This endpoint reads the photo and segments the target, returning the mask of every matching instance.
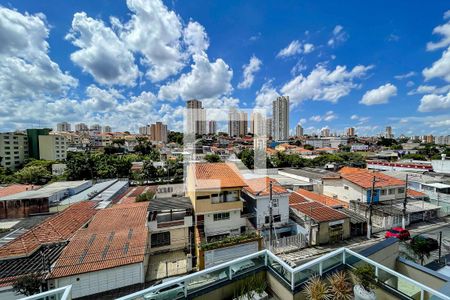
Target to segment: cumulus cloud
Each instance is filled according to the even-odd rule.
[[[272,85],[272,81],[267,81],[269,82],[264,83],[260,89],[256,93],[255,103],[255,107],[262,108],[267,108],[272,107],[273,101],[277,99],[276,98],[280,96],[280,95]],[[270,109],[269,111],[268,109],[267,113],[271,113]]]
[[[323,121],[328,122],[337,119],[337,115],[332,111],[328,111],[323,115],[317,115],[309,117],[310,121],[319,122]]]
[[[336,46],[341,43],[345,42],[348,38],[348,35],[344,30],[342,25],[336,25],[333,30],[332,32],[332,36],[328,41],[328,45],[332,47]]]
[[[311,53],[315,48],[313,44],[309,43],[305,43],[303,46],[303,52],[306,54]]]
[[[435,78],[443,78],[445,81],[450,82],[450,49],[448,49],[443,52],[441,58],[434,62],[432,66],[429,68],[425,68],[422,73],[425,78],[425,80],[429,80]]]
[[[0,6],[0,95],[1,103],[5,104],[7,101],[31,99],[37,99],[49,96],[63,96],[71,88],[77,86],[78,81],[69,74],[62,72],[58,64],[51,60],[48,54],[49,50],[49,45],[47,41],[49,34],[49,27],[46,22],[45,16],[41,14],[32,15],[27,13],[21,14],[20,12]]]
[[[127,0],[127,5],[132,13],[130,21],[125,24],[119,24],[117,25],[121,30],[120,36],[133,51],[142,55],[142,63],[148,67],[147,76],[154,82],[163,80],[170,76],[178,73],[185,64],[186,56],[182,50],[182,38],[183,30],[181,20],[175,12],[168,9],[161,0]],[[187,30],[189,34],[188,41],[193,42],[198,37],[193,31],[199,27],[191,24]],[[189,44],[192,50],[197,47],[204,47],[208,43],[203,42],[203,44]]]
[[[428,42],[427,45],[427,51],[431,51],[449,46],[450,44],[450,21],[445,24],[438,26],[433,29],[433,34],[441,36],[441,40],[437,42]]]
[[[395,79],[400,80],[406,79],[412,77],[416,75],[416,72],[412,71],[408,72],[403,74],[401,74],[394,76]]]
[[[196,99],[213,98],[228,94],[232,91],[232,86],[230,82],[233,75],[232,69],[220,58],[214,62],[210,62],[207,56],[197,54],[193,56],[194,63],[191,66],[191,71],[188,73],[182,74],[177,80],[162,86],[159,91],[158,98],[162,99],[173,100],[180,98],[185,99],[198,98]]]
[[[409,92],[408,91],[408,95],[422,94],[444,94],[450,91],[450,83],[449,85],[445,85],[441,87],[439,87],[432,85],[421,85],[419,86],[415,89]]]
[[[126,44],[108,27],[100,20],[96,20],[87,16],[85,12],[75,13],[72,23],[70,33],[66,35],[66,39],[71,41],[73,45],[81,49],[71,54],[71,60],[76,64],[81,67],[83,71],[91,74],[98,83],[109,85],[117,84],[131,86],[135,85],[135,81],[139,74],[138,68],[134,62],[134,57],[131,51],[127,49]]]
[[[243,80],[238,84],[238,88],[249,88],[253,84],[254,78],[254,74],[260,70],[262,63],[262,61],[255,56],[253,55],[250,59],[249,63],[244,65],[243,66]]]
[[[295,77],[281,88],[282,93],[290,96],[291,103],[295,106],[305,99],[329,101],[335,103],[341,98],[349,94],[351,90],[360,87],[354,80],[365,76],[372,66],[367,66],[359,65],[348,71],[346,66],[338,66],[333,70],[327,70],[325,66],[319,65],[306,77],[301,74]]]
[[[428,112],[442,110],[446,110],[450,109],[450,92],[445,95],[441,95],[433,94],[426,95],[421,98],[420,104],[418,108],[418,111],[423,112]]]
[[[184,30],[184,34],[183,37],[184,41],[188,48],[188,51],[192,54],[201,54],[208,49],[209,45],[209,39],[206,32],[204,27],[199,23],[194,21],[190,21],[188,25]]]
[[[370,119],[370,117],[365,117],[354,114],[350,117],[351,120],[358,121],[358,124],[362,124],[368,122]]]
[[[375,89],[370,90],[365,93],[359,103],[370,106],[370,105],[374,105],[388,103],[390,98],[397,95],[397,90],[396,86],[392,85],[391,83],[387,83],[387,84],[381,86]]]
[[[296,55],[301,53],[302,51],[302,47],[301,43],[297,40],[293,40],[288,46],[280,50],[278,54],[277,53],[277,57],[282,58],[284,58]]]

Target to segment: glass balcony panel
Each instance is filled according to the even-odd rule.
[[[323,261],[322,262],[322,272],[324,273],[334,269],[335,268],[341,265],[342,265],[343,260],[342,259],[342,253],[340,253]]]
[[[397,281],[397,289],[402,293],[412,298],[416,299],[420,299],[420,295],[421,289],[416,285],[412,283],[401,278],[398,278]]]
[[[366,262],[361,260],[361,259],[355,256],[348,253],[345,253],[345,257],[346,257],[345,261],[346,265],[352,269],[359,265],[365,264]]]
[[[188,292],[189,293],[199,289],[201,289],[219,282],[228,280],[229,276],[229,267],[225,267],[220,269],[210,272],[206,274],[198,274],[200,275],[194,277],[187,280],[186,279],[186,284]]]
[[[317,263],[310,267],[302,270],[296,273],[294,273],[294,278],[295,286],[297,286],[307,281],[312,277],[316,276],[320,274],[319,269],[319,263]]]
[[[278,262],[269,256],[268,259],[268,265],[270,268],[284,279],[286,280],[286,284],[287,282],[290,286],[291,280],[291,273],[286,269]]]
[[[263,254],[262,256],[257,257],[234,264],[230,266],[231,272],[232,277],[247,273],[265,265],[265,262]]]

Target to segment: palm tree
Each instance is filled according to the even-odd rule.
[[[311,300],[331,300],[332,298],[330,295],[330,289],[324,281],[318,276],[314,276],[307,282],[305,288],[304,287],[304,292],[306,296],[306,299]]]
[[[430,257],[432,249],[431,249],[429,240],[427,238],[420,236],[416,236],[411,239],[410,243],[407,243],[409,251],[413,253],[413,255],[417,257],[420,262],[421,266],[422,264],[423,266],[425,257],[428,258]]]
[[[340,300],[349,300],[353,298],[352,286],[350,282],[346,272],[344,271],[339,271],[332,274],[332,275],[328,277],[328,280],[330,284],[330,293],[333,299]]]

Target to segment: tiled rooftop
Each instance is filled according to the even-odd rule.
[[[194,163],[189,166],[191,173],[189,174],[193,177],[196,189],[202,189],[227,188],[242,187],[247,186],[240,174],[239,171],[233,163]]]
[[[427,194],[423,193],[424,192],[416,191],[411,189],[407,189],[407,196],[410,197],[427,197]]]
[[[14,240],[6,244],[0,248],[0,258],[6,258],[23,257],[31,254],[44,244],[51,244],[66,241],[72,237],[77,230],[89,221],[96,212],[95,208],[96,202],[87,201],[74,204],[65,210],[47,219],[23,234]]]
[[[319,202],[325,205],[332,207],[348,207],[348,203],[344,201],[337,199],[324,195],[312,192],[302,189],[298,189],[296,192],[308,200],[313,201]]]
[[[245,182],[248,186],[243,189],[254,195],[258,194],[260,196],[265,196],[269,195],[270,191],[269,192],[270,182],[272,182],[272,188],[273,194],[279,194],[288,193],[288,191],[283,187],[278,184],[277,180],[269,178],[270,177],[266,177],[262,178],[246,179]]]
[[[112,207],[98,212],[86,229],[81,229],[77,233],[71,240],[56,263],[51,275],[53,279],[83,273],[106,269],[124,265],[142,262],[144,259],[147,243],[148,232],[147,225],[147,215],[148,203],[134,203],[130,204],[118,204]]]
[[[39,188],[41,186],[33,185],[27,185],[19,184],[15,184],[2,188],[0,188],[0,197],[3,197],[30,190]]]
[[[306,202],[304,203],[290,203],[290,207],[297,210],[313,219],[314,221],[319,222],[324,222],[340,220],[348,218],[348,216],[342,213],[337,210],[322,204],[318,202]]]
[[[341,177],[357,185],[366,189],[372,187],[373,176],[376,180],[375,187],[378,188],[393,186],[400,186],[405,185],[404,181],[384,174],[379,172],[372,172],[365,169],[349,168],[347,167],[340,170]]]

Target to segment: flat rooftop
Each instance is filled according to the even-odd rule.
[[[319,179],[328,178],[340,178],[340,176],[338,173],[329,171],[323,169],[315,168],[303,167],[305,168],[298,169],[288,168],[279,170],[279,175],[281,171],[281,174],[285,173],[308,178],[319,180]]]

